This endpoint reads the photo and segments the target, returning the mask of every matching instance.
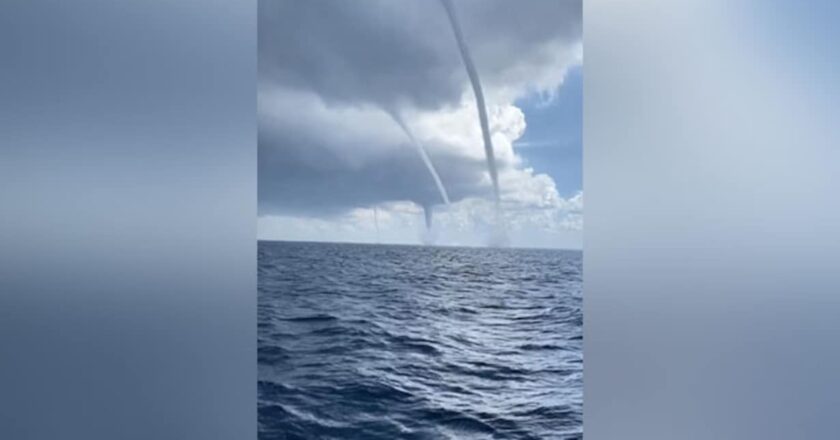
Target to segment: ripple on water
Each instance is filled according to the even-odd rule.
[[[258,291],[259,435],[261,439],[390,439],[409,438],[582,439],[582,367],[581,252],[561,251],[259,242]]]

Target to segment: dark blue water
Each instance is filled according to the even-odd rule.
[[[260,439],[582,439],[582,253],[571,251],[428,247],[278,242],[259,242],[259,308],[258,412]]]

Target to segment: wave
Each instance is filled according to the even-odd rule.
[[[565,252],[388,246],[327,245],[273,242],[259,244],[258,343],[259,439],[381,439],[420,438],[576,439],[582,436],[582,311],[580,254]],[[541,273],[544,267],[561,267],[571,274],[548,277]]]

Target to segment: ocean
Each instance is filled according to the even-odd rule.
[[[259,439],[582,439],[583,386],[582,323],[582,252],[557,250],[471,248],[260,241],[258,245],[258,411]]]

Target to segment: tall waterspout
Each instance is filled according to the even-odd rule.
[[[390,109],[386,109],[387,112],[402,130],[410,141],[415,147],[434,181],[442,200],[446,205],[450,204],[449,196],[438,173],[425,148],[416,138],[411,130],[403,119],[399,111]]]
[[[489,173],[492,181],[494,192],[494,199],[498,208],[500,201],[500,195],[497,170],[489,127],[483,92],[479,77],[475,67],[467,45],[463,36],[454,6],[451,0],[441,0],[450,22],[458,47],[459,51],[469,77],[475,97],[483,139],[485,152]]]

